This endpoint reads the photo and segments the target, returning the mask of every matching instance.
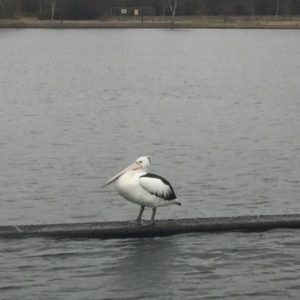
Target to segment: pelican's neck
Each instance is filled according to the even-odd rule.
[[[127,182],[131,180],[133,178],[137,176],[139,177],[147,173],[144,170],[140,169],[138,170],[131,170],[125,173],[119,177],[117,181],[118,183],[123,182]]]

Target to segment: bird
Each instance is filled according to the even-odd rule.
[[[104,187],[115,182],[117,193],[129,201],[141,206],[137,219],[132,222],[145,226],[154,224],[154,220],[157,208],[163,206],[168,206],[174,204],[180,206],[181,204],[177,199],[173,188],[169,182],[165,178],[148,172],[151,165],[151,161],[150,156],[144,156],[138,158],[135,162],[108,180],[102,187]],[[152,207],[152,215],[150,221],[142,220],[142,215],[144,211],[145,207]]]

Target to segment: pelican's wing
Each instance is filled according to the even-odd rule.
[[[165,179],[164,178],[154,174],[148,173],[139,177],[139,182],[141,186],[141,187],[151,194],[156,196],[165,200],[172,200],[176,199],[176,196],[172,187],[170,183]]]

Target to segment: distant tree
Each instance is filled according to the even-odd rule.
[[[39,13],[41,13],[42,9],[42,5],[41,0],[38,0],[39,8]]]
[[[191,0],[169,0],[169,5],[172,17],[172,24],[174,24],[174,21],[176,10],[178,7],[178,6],[182,6],[185,5],[186,1],[187,2]]]
[[[291,2],[293,1],[289,0],[284,0],[282,4],[282,12],[283,10],[282,18],[289,18],[290,16],[291,10],[290,12]]]
[[[281,14],[283,18],[287,18],[293,15],[300,15],[300,0],[59,0],[0,0],[0,18],[12,18],[16,15],[20,15],[24,14],[31,15],[38,15],[40,19],[49,19],[53,20],[59,18],[78,20],[81,19],[94,19],[105,16],[108,16],[114,7],[154,7],[157,15],[171,15],[172,21],[174,25],[176,15],[215,15],[224,16],[225,23],[228,17],[233,14],[242,15],[249,15],[252,21],[255,15],[267,15],[272,16],[277,19]]]
[[[172,24],[174,24],[174,18],[176,11],[178,0],[169,0],[170,12],[171,10],[172,18]]]
[[[206,4],[204,0],[200,0],[197,4],[198,4],[197,9],[197,16],[198,14],[201,18],[204,15],[206,15],[208,11]]]
[[[223,5],[224,21],[226,24],[228,15],[234,14],[233,13],[235,7],[234,4],[234,0],[225,0],[223,1]]]
[[[51,8],[51,21],[53,21],[54,17],[55,8],[56,4],[56,0],[51,0],[50,4]]]
[[[1,10],[0,13],[0,17],[5,18],[12,18],[14,15],[16,7],[15,6],[15,0],[3,0],[0,2],[0,6]]]
[[[254,18],[256,4],[256,0],[242,0],[242,4],[247,14],[251,16],[251,19],[253,22]]]
[[[21,0],[16,0],[14,1],[15,5],[15,13],[19,15],[21,14]]]
[[[163,2],[162,7],[162,13],[164,17],[165,15],[165,0],[161,0],[163,1],[162,4]]]
[[[250,0],[251,10],[251,19],[253,22],[254,18],[255,5],[255,1],[257,0]]]

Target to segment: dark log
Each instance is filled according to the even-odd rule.
[[[181,219],[161,220],[156,220],[155,225],[145,226],[137,225],[126,221],[120,222],[78,223],[39,225],[4,226],[0,226],[0,238],[46,237],[69,238],[97,238],[101,239],[124,238],[136,238],[164,236],[196,232],[211,232],[248,231],[262,231],[280,228],[300,228],[300,214],[292,215],[273,215],[251,216],[230,217],[210,218]]]

